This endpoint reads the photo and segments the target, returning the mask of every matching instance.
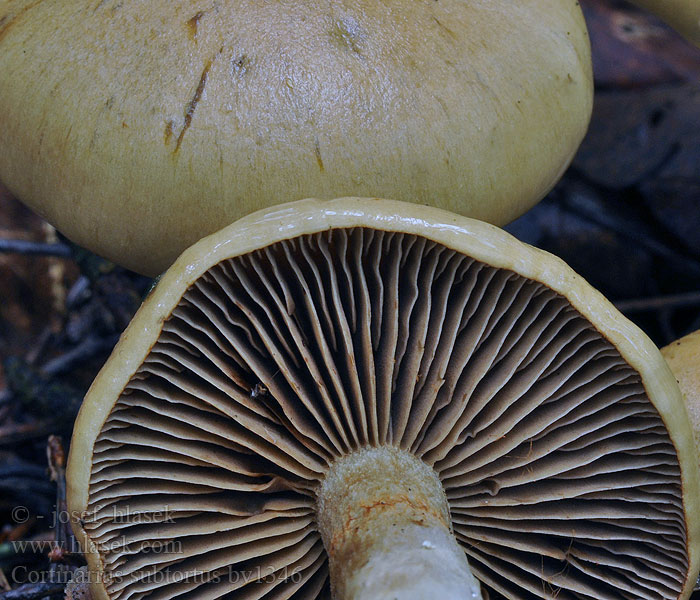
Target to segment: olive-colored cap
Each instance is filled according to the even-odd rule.
[[[76,533],[87,552],[97,599],[242,598],[327,598],[328,559],[318,527],[317,496],[328,470],[354,451],[385,445],[413,455],[434,469],[444,489],[454,535],[467,554],[472,572],[492,591],[509,598],[558,598],[570,600],[646,600],[688,598],[698,573],[699,475],[691,429],[678,386],[656,346],[597,292],[556,257],[523,244],[492,226],[433,208],[376,199],[349,198],[330,201],[306,200],[256,213],[195,244],[174,263],[142,306],[88,393],[75,426],[68,466],[68,499]]]
[[[586,130],[593,102],[589,40],[576,0],[379,2],[362,0],[326,4],[309,0],[202,2],[171,0],[136,2],[84,0],[0,1],[0,178],[13,193],[77,243],[132,269],[152,276],[163,271],[189,245],[254,210],[295,199],[354,195],[381,196],[437,206],[502,225],[523,213],[545,195],[568,165]]]
[[[700,458],[700,329],[685,336],[661,349],[662,354],[668,363],[679,384],[684,397],[694,432],[699,456]]]

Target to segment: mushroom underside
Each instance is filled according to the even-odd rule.
[[[339,458],[368,447],[391,446],[410,453],[434,469],[446,493],[454,534],[490,598],[580,600],[653,600],[679,597],[688,573],[687,539],[678,457],[659,413],[648,398],[640,376],[609,341],[563,297],[546,286],[508,270],[495,268],[421,236],[356,227],[300,236],[218,263],[190,287],[165,323],[149,354],[121,393],[95,441],[87,509],[82,525],[101,557],[106,595],[116,600],[329,598],[328,557],[317,526],[317,493],[327,471]]]

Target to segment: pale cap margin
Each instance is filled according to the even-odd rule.
[[[336,228],[368,227],[423,236],[492,266],[511,270],[523,276],[540,282],[562,295],[616,347],[624,359],[639,373],[650,400],[659,412],[681,461],[681,479],[687,531],[689,570],[680,600],[690,598],[700,563],[700,473],[688,414],[676,381],[658,349],[645,334],[558,257],[523,243],[497,227],[432,207],[375,198],[341,198],[333,200],[306,199],[255,212],[201,240],[186,250],[166,272],[139,310],[90,388],[76,420],[67,467],[67,498],[75,534],[83,546],[92,573],[102,573],[99,557],[79,521],[79,515],[87,509],[89,484],[94,443],[120,393],[146,357],[160,334],[163,324],[190,285],[215,264],[286,239]]]

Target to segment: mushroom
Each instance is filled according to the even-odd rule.
[[[698,454],[700,458],[700,329],[683,337],[662,348],[661,352],[678,382],[686,403],[698,450]]]
[[[699,475],[690,426],[676,382],[658,350],[647,337],[559,259],[521,243],[496,227],[437,209],[378,199],[347,198],[329,201],[305,200],[254,213],[193,245],[168,269],[142,306],[89,391],[75,425],[68,466],[68,498],[75,531],[87,553],[96,599],[128,600],[193,599],[358,599],[479,598],[477,576],[490,598],[584,600],[646,600],[688,598],[698,572]]]
[[[700,47],[700,3],[696,0],[630,0],[635,4],[655,14],[665,21],[695,45]]]
[[[589,41],[578,3],[574,0],[371,2],[366,0],[326,3],[297,0],[281,2],[244,2],[72,0],[0,2],[0,178],[11,191],[76,243],[136,271],[151,275],[161,273],[188,245],[255,210],[297,198],[357,195],[380,196],[434,205],[502,225],[529,209],[552,187],[570,161],[587,128],[593,102]]]

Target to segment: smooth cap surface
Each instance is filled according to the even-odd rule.
[[[493,1],[423,0],[412,2],[354,0],[320,3],[309,0],[201,2],[162,0],[138,2],[84,0],[0,1],[0,178],[15,194],[75,242],[141,273],[162,273],[185,247],[252,211],[286,201],[308,197],[381,196],[436,206],[502,225],[526,211],[552,187],[570,161],[587,128],[592,102],[592,82],[588,34],[576,0]]]

